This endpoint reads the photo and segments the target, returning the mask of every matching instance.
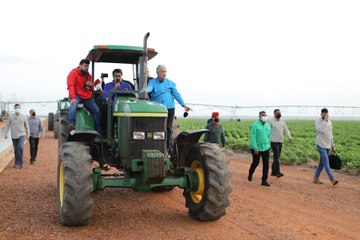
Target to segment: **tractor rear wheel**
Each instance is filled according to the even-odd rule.
[[[232,189],[230,182],[231,173],[228,167],[229,161],[218,145],[209,143],[196,143],[190,152],[186,160],[186,166],[190,167],[193,175],[194,175],[195,189],[185,189],[183,194],[185,198],[186,202],[185,204],[189,211],[190,216],[195,219],[205,221],[210,221],[218,219],[226,214],[225,209],[230,205],[229,198],[229,194],[231,193]]]
[[[57,199],[60,218],[60,224],[68,226],[74,226],[85,225],[89,223],[92,216],[93,202],[91,195],[93,189],[92,176],[93,172],[91,164],[92,161],[88,146],[83,143],[77,142],[69,142],[62,144],[60,156],[59,154],[57,176]]]
[[[54,113],[50,112],[48,115],[48,130],[50,131],[54,130]]]

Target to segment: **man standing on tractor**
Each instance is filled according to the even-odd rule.
[[[88,72],[90,61],[86,59],[82,59],[79,64],[79,67],[74,68],[69,74],[67,78],[67,82],[69,93],[70,101],[69,118],[69,122],[68,131],[70,132],[75,129],[77,103],[83,103],[85,108],[90,111],[94,118],[96,131],[101,133],[100,111],[93,98],[92,93],[94,89],[94,83],[92,77]]]
[[[152,101],[155,101],[165,105],[168,111],[167,124],[167,147],[168,151],[172,145],[172,126],[173,120],[175,113],[175,107],[174,98],[184,108],[186,112],[191,110],[185,103],[177,89],[176,84],[172,81],[166,78],[167,72],[165,65],[158,65],[156,70],[157,74],[157,78],[150,79],[148,85],[148,92]]]

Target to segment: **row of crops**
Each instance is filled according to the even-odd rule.
[[[315,146],[315,129],[313,120],[290,120],[286,121],[294,141],[290,144],[285,137],[281,157],[282,162],[293,163],[303,163],[319,159],[319,155]],[[360,150],[360,121],[343,121],[337,120],[332,122],[333,124],[334,139],[339,156],[343,159],[345,166],[349,169],[360,169],[360,159],[357,152]],[[227,143],[226,148],[237,150],[249,151],[250,133],[250,126],[255,120],[234,121],[222,119],[221,122],[224,126]],[[205,128],[206,120],[208,119],[178,119],[181,131],[188,130],[192,130]]]

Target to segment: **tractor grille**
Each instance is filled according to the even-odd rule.
[[[146,149],[156,149],[164,153],[166,144],[166,139],[162,140],[155,140],[147,137],[148,133],[159,132],[166,132],[166,118],[152,117],[136,117],[130,119],[131,125],[130,123],[129,140],[129,154],[130,158],[141,158],[141,150]],[[132,134],[134,131],[145,132],[145,140],[132,140],[133,138]]]

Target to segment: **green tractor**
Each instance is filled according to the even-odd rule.
[[[144,43],[142,47],[110,45],[95,45],[86,58],[92,62],[92,75],[94,76],[95,63],[131,64],[134,70],[135,91],[122,91],[114,90],[116,97],[113,103],[107,102],[107,119],[101,119],[107,122],[107,135],[100,135],[95,131],[93,116],[79,103],[77,107],[76,124],[75,129],[68,134],[68,113],[61,114],[60,123],[59,148],[57,178],[57,200],[61,225],[75,226],[88,224],[92,216],[93,210],[92,192],[102,190],[108,187],[118,187],[131,188],[137,191],[170,191],[175,187],[182,188],[189,214],[192,218],[204,221],[216,220],[225,215],[226,209],[230,204],[229,195],[232,190],[230,182],[230,173],[226,156],[216,144],[198,142],[207,129],[181,132],[174,140],[170,155],[166,146],[166,133],[167,111],[166,106],[149,100],[146,90],[147,86],[146,72],[147,62],[158,54],[155,50],[147,47],[147,41],[149,33],[144,36]]]
[[[60,128],[60,117],[63,115],[68,113],[70,106],[70,102],[69,98],[66,97],[57,101],[57,111],[54,115],[53,120],[53,126],[54,138],[58,139]]]

